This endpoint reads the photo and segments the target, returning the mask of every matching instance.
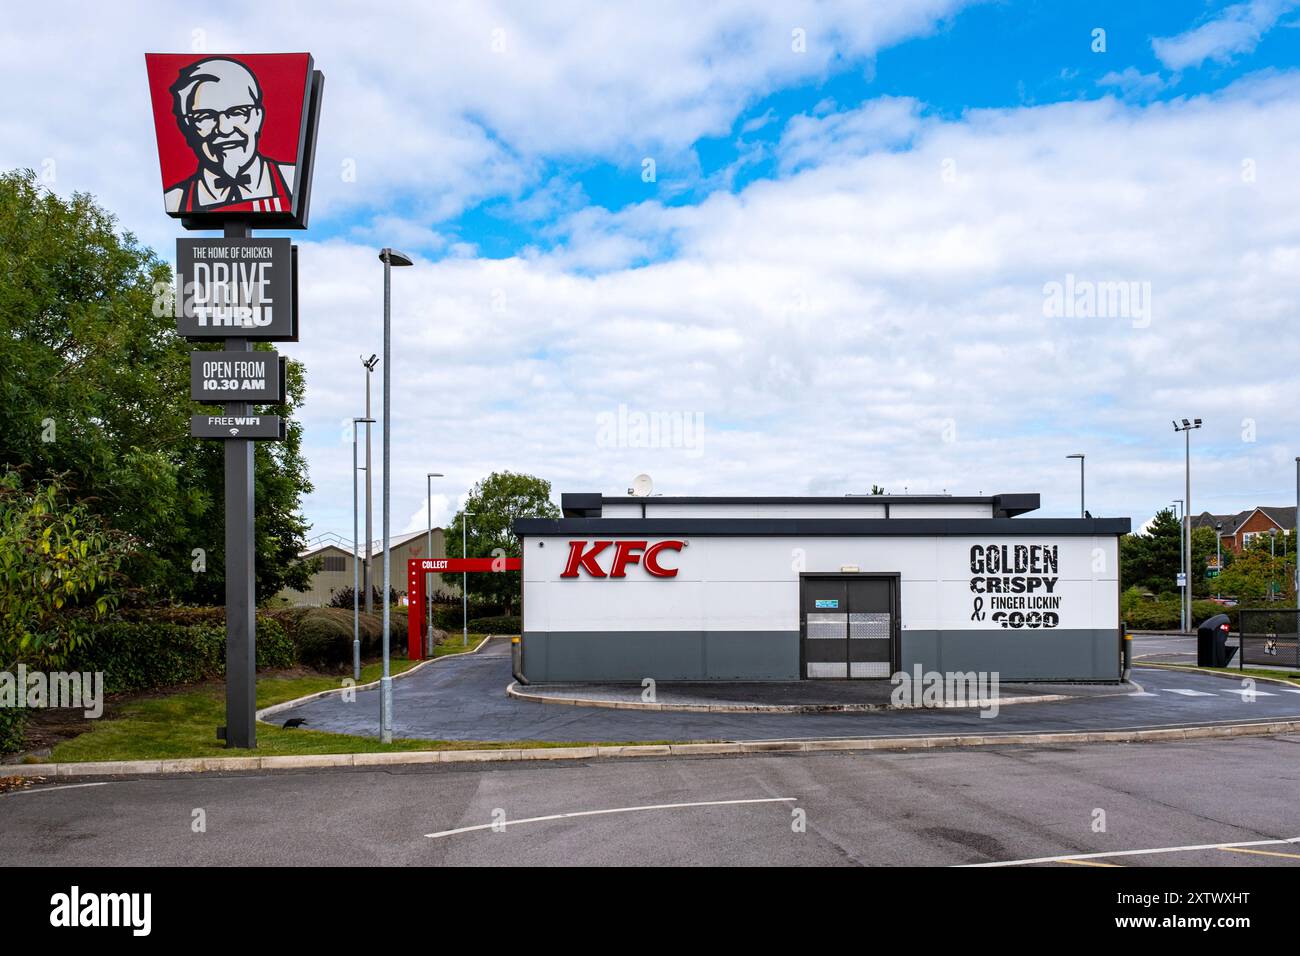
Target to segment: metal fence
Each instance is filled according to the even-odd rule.
[[[1300,667],[1300,609],[1292,608],[1277,609],[1241,609],[1240,614],[1240,639],[1239,666],[1243,668],[1248,665],[1277,665]]]

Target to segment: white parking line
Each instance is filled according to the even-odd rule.
[[[99,782],[51,786],[39,786],[9,791],[6,795],[13,795],[27,793],[43,793],[67,789],[72,789],[90,787],[96,787],[108,785],[107,781],[103,782]]]
[[[426,834],[427,838],[440,838],[470,832],[495,829],[500,830],[514,825],[582,817],[623,813],[716,806],[793,802],[797,798],[787,797],[694,802],[638,806],[597,810],[572,812],[512,820],[503,820],[493,823],[483,824]]]
[[[1199,851],[1217,849],[1226,850],[1249,847],[1286,845],[1300,843],[1300,837],[1293,838],[1240,842],[1166,847],[1081,854],[1063,855],[1008,861],[959,865],[964,868],[982,868],[1016,866],[1041,863],[1064,862],[1104,859],[1108,858]]]
[[[1251,696],[1258,697],[1277,696],[1270,692],[1255,689],[1239,688],[1230,688],[1221,692],[1230,695]]]

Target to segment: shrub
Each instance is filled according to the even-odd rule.
[[[97,627],[89,641],[77,650],[67,666],[71,671],[103,671],[106,691],[110,693],[150,689],[225,677],[225,625],[138,621],[110,621]],[[258,668],[280,668],[293,666],[296,650],[280,622],[259,618],[256,650]]]
[[[24,728],[28,711],[21,709],[7,708],[0,708],[0,755],[15,752],[23,749],[24,741]]]
[[[516,615],[500,615],[490,617],[472,618],[469,623],[469,628],[472,632],[479,633],[506,634],[521,634],[521,618]]]

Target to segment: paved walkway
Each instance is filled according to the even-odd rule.
[[[643,712],[536,703],[508,698],[504,689],[512,681],[508,640],[495,640],[477,654],[446,659],[393,682],[395,735],[433,740],[615,742],[722,740],[739,741],[849,737],[883,737],[934,734],[991,734],[1133,729],[1300,718],[1300,689],[1260,683],[1254,701],[1245,700],[1238,682],[1218,677],[1153,668],[1136,669],[1134,676],[1144,690],[1131,695],[1103,696],[1009,706],[990,719],[968,710],[924,710],[813,714]],[[300,716],[313,729],[378,737],[378,690],[359,691],[353,704],[336,696],[314,700],[273,716],[276,723]]]

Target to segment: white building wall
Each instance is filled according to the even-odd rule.
[[[1118,542],[1116,536],[1016,536],[832,537],[692,537],[680,553],[664,552],[661,563],[679,569],[676,578],[651,578],[640,565],[628,565],[626,578],[560,578],[569,556],[568,537],[527,538],[524,553],[524,630],[548,632],[600,631],[799,630],[799,572],[839,572],[848,565],[861,571],[900,573],[901,628],[927,631],[988,630],[1002,626],[992,620],[994,595],[976,595],[971,589],[971,573],[971,545],[1055,545],[1059,563],[1053,592],[1042,597],[1059,597],[1059,629],[1101,629],[1118,627]],[[597,562],[608,572],[613,547],[599,555]],[[976,597],[983,597],[984,620],[974,620]]]

